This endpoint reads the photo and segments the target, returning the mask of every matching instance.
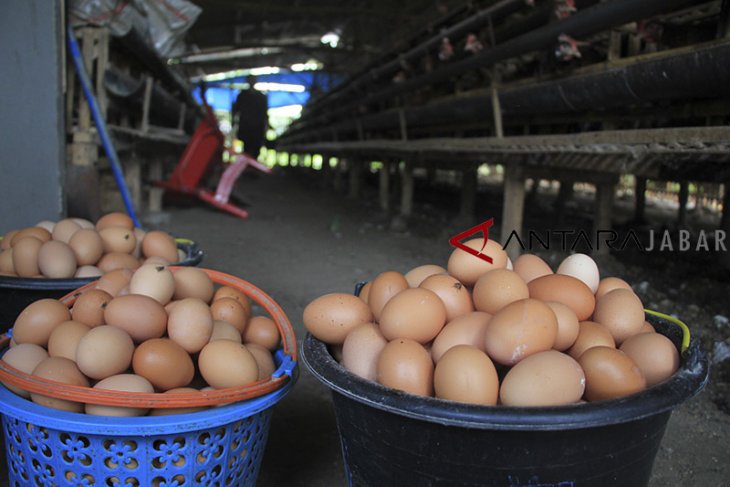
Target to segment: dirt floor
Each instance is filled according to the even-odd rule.
[[[356,202],[323,186],[321,175],[301,168],[279,168],[274,176],[244,177],[235,193],[247,203],[252,217],[244,222],[202,207],[169,209],[169,231],[199,241],[206,254],[203,266],[220,269],[244,278],[267,290],[281,304],[295,327],[299,340],[304,336],[301,314],[308,301],[328,292],[350,292],[358,281],[367,280],[385,270],[405,271],[424,263],[445,263],[452,249],[447,242],[452,235],[491,216],[501,216],[499,187],[481,183],[475,218],[466,222],[456,217],[459,205],[457,190],[445,182],[428,187],[420,179],[417,187],[414,213],[405,232],[390,231],[391,216],[377,209],[375,180],[367,181],[362,198]],[[632,283],[647,307],[678,315],[688,323],[708,354],[720,356],[730,337],[728,292],[730,288],[728,272],[717,270],[717,254],[677,258],[677,254],[648,255],[627,250],[598,259],[604,274],[620,276]],[[290,396],[276,407],[259,486],[286,485],[320,487],[346,484],[329,391],[302,368],[299,382]],[[703,392],[674,411],[655,463],[651,487],[687,485],[726,486],[730,477],[730,408],[728,404],[729,360],[714,365],[710,382]],[[550,194],[539,194],[527,206],[525,228],[539,230],[556,223]],[[560,223],[564,227],[590,228],[590,196],[576,194]],[[660,204],[649,201],[648,214],[659,228],[671,228],[672,213]],[[616,203],[618,226],[628,220],[631,205],[621,199]],[[537,252],[556,266],[566,253],[552,250]]]
[[[286,311],[300,340],[305,336],[301,318],[304,307],[315,298],[328,292],[351,292],[356,282],[369,279],[385,270],[405,271],[423,263],[445,263],[451,251],[448,237],[491,216],[501,216],[499,187],[481,183],[475,217],[466,221],[457,218],[459,202],[455,188],[445,183],[427,188],[420,180],[416,190],[415,211],[406,231],[397,232],[390,229],[391,216],[377,209],[375,181],[367,181],[362,200],[354,201],[323,186],[320,175],[300,168],[278,168],[273,176],[244,175],[235,194],[246,202],[252,216],[245,222],[203,206],[167,206],[164,214],[149,216],[154,225],[198,242],[206,254],[202,265],[242,277],[270,293]],[[688,323],[708,354],[720,356],[730,340],[728,271],[718,271],[711,255],[706,261],[700,255],[687,261],[671,256],[634,255],[627,251],[598,259],[604,274],[623,277],[632,283],[647,307],[677,314]],[[323,487],[346,485],[341,453],[329,391],[301,367],[298,383],[291,394],[276,406],[259,483],[260,487],[300,486]],[[728,396],[730,360],[714,365],[710,383],[703,392],[674,411],[655,463],[651,486],[726,486],[730,477],[730,410]],[[525,227],[538,230],[557,223],[550,207],[553,196],[541,193],[528,203]],[[590,203],[585,195],[577,194],[560,224],[566,227],[590,228]],[[552,250],[537,252],[556,266],[566,253]],[[667,220],[668,212],[650,205],[652,218]],[[631,206],[617,200],[618,215],[626,215]]]

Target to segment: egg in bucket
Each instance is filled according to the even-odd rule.
[[[68,401],[112,409],[134,408],[173,411],[181,414],[160,416],[118,417],[88,415],[51,409],[28,401],[1,387],[0,396],[11,485],[164,485],[183,484],[254,485],[262,459],[273,405],[288,393],[297,378],[297,352],[293,329],[280,307],[268,294],[244,280],[216,271],[201,269],[215,283],[245,294],[268,313],[280,334],[282,343],[273,356],[273,374],[245,385],[228,387],[218,383],[218,389],[177,391],[173,393],[114,391],[62,383],[26,374],[0,360],[0,380],[6,384],[60,401]],[[92,283],[60,299],[65,304],[71,307],[81,292],[92,288]],[[176,273],[185,268],[172,267]]]

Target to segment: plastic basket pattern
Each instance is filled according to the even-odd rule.
[[[35,486],[153,486],[157,487],[208,486],[254,486],[261,463],[268,433],[271,408],[221,427],[169,435],[164,434],[147,437],[131,436],[116,436],[74,433],[37,425],[7,416],[3,416],[3,429],[5,434],[10,485],[14,487]]]

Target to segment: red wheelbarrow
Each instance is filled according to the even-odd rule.
[[[229,202],[231,192],[239,176],[247,167],[251,167],[261,172],[269,174],[271,170],[246,152],[235,152],[229,149],[224,149],[224,136],[218,127],[218,122],[209,105],[204,104],[204,117],[198,125],[178,163],[170,177],[167,181],[157,181],[155,185],[174,192],[194,196],[209,204],[243,219],[248,217],[247,211]],[[224,170],[218,183],[215,194],[202,187],[205,177],[217,162],[222,164],[222,155],[224,151],[230,155],[231,161]]]

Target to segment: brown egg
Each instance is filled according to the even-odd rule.
[[[360,377],[370,380],[376,381],[376,371],[377,361],[381,351],[388,342],[383,336],[377,325],[371,323],[367,323],[358,326],[351,331],[345,339],[342,349],[342,365],[350,372]]]
[[[14,241],[12,256],[13,266],[19,277],[33,277],[40,274],[40,270],[38,266],[38,256],[43,243],[42,241],[34,237],[23,237]]]
[[[549,306],[538,300],[529,298],[509,304],[492,317],[486,329],[485,338],[485,350],[491,359],[501,364],[510,366],[533,354],[551,349],[555,341],[558,329],[557,318]]]
[[[433,396],[433,382],[434,366],[429,352],[419,343],[413,340],[400,338],[389,342],[380,353],[376,367],[376,377],[378,382],[384,386],[417,395],[428,396]]]
[[[645,321],[642,327],[639,331],[639,333],[652,333],[656,332],[655,328],[649,323],[650,322]]]
[[[579,322],[573,310],[566,305],[562,303],[551,301],[545,302],[554,312],[558,321],[558,333],[553,348],[559,351],[564,351],[571,347],[575,342],[578,336],[579,330]]]
[[[98,231],[103,243],[104,252],[108,253],[113,252],[132,254],[137,245],[136,238],[133,230],[121,227],[108,227]]]
[[[127,214],[119,212],[112,212],[101,217],[96,223],[95,227],[98,232],[106,228],[113,227],[122,227],[131,230],[135,227],[132,219]]]
[[[95,265],[99,260],[103,254],[104,250],[104,245],[101,237],[94,229],[79,229],[70,239],[68,245],[72,250],[79,265]]]
[[[516,272],[505,269],[495,269],[484,274],[480,277],[474,286],[473,294],[474,304],[476,309],[493,315],[509,304],[529,297],[529,293],[527,285],[523,280]]]
[[[151,416],[163,416],[177,414],[184,414],[197,412],[209,409],[206,405],[199,407],[191,407],[169,408],[159,408],[151,409],[148,415]],[[191,387],[178,387],[180,388],[171,389],[163,393],[167,394],[171,394],[193,392],[200,392],[196,389]]]
[[[165,232],[156,230],[147,232],[142,243],[142,254],[146,257],[158,256],[163,258],[172,263],[177,261],[177,245],[173,237]]]
[[[177,343],[189,353],[197,353],[209,342],[213,329],[213,318],[210,307],[203,301],[197,298],[185,298],[178,301],[169,314],[167,325],[167,332],[170,338]]]
[[[6,250],[11,248],[12,246],[11,244],[14,237],[19,231],[20,230],[10,230],[4,235],[2,239],[0,239],[0,250]]]
[[[198,367],[202,376],[209,385],[217,389],[245,386],[258,380],[259,374],[257,362],[253,354],[247,349],[245,345],[226,340],[219,340],[208,343],[201,351],[198,358]]]
[[[172,273],[166,266],[145,264],[135,271],[129,283],[129,289],[131,294],[137,294],[149,296],[157,301],[164,306],[172,299],[175,289],[175,281]]]
[[[584,393],[586,381],[584,372],[578,362],[569,356],[555,350],[551,350],[538,353],[530,356],[521,361],[508,371],[503,380],[500,390],[500,401],[504,406],[525,407],[555,406],[579,402]]]
[[[514,271],[522,278],[525,283],[528,283],[533,280],[544,276],[553,274],[553,272],[549,265],[542,259],[536,255],[532,254],[523,254],[518,257],[514,263]]]
[[[118,374],[106,378],[100,381],[93,386],[94,389],[129,392],[140,392],[151,393],[155,392],[152,384],[146,378],[133,374]],[[144,416],[150,410],[147,408],[123,407],[108,406],[93,404],[85,404],[85,410],[86,414],[99,416],[126,417]]]
[[[600,280],[598,287],[595,294],[596,300],[600,299],[602,296],[615,289],[625,289],[633,291],[631,287],[627,282],[622,279],[615,277],[607,277]]]
[[[372,281],[367,281],[369,282],[365,283],[361,289],[358,297],[364,301],[366,303],[368,303],[369,299],[369,294],[372,283]]]
[[[166,267],[172,264],[171,262],[166,259],[163,258],[158,256],[153,256],[143,260],[142,265],[151,265],[162,266]]]
[[[13,248],[9,248],[0,252],[0,273],[11,275],[15,275],[16,274],[12,256],[13,252]]]
[[[76,258],[72,250],[67,244],[60,241],[51,240],[42,244],[38,253],[38,267],[41,274],[50,278],[70,278],[74,276],[77,266]]]
[[[409,285],[405,278],[401,273],[393,271],[387,271],[378,275],[372,282],[368,296],[368,303],[376,321],[379,321],[383,308],[391,298],[409,287]]]
[[[151,382],[156,389],[164,391],[188,385],[194,379],[195,368],[190,355],[178,344],[167,338],[157,338],[145,341],[138,346],[133,355],[132,366],[135,374],[143,376]]]
[[[578,360],[586,376],[586,383],[585,398],[589,401],[600,401],[624,396],[641,391],[646,388],[646,380],[638,366],[630,357],[620,350],[610,347],[598,346],[585,351]]]
[[[318,297],[306,306],[303,313],[303,323],[306,329],[319,340],[329,344],[342,344],[347,334],[358,325],[373,322],[373,315],[368,305],[354,295],[342,293],[333,293]]]
[[[75,233],[81,229],[81,227],[77,222],[72,219],[64,219],[56,223],[53,229],[52,236],[53,240],[60,241],[67,244]]]
[[[108,303],[114,298],[105,291],[98,289],[88,289],[78,296],[71,310],[71,315],[73,320],[83,323],[89,327],[95,327],[105,324],[104,315],[105,309]]]
[[[96,288],[104,291],[114,297],[118,296],[122,289],[128,286],[134,273],[129,269],[118,269],[106,273],[97,281]]]
[[[446,274],[428,276],[418,287],[430,290],[437,294],[444,304],[446,311],[446,318],[447,322],[474,311],[474,306],[470,292],[465,286],[456,279]]]
[[[484,352],[486,328],[492,316],[487,313],[477,311],[469,313],[447,323],[434,340],[431,349],[431,355],[436,364],[447,350],[456,345],[473,345]]]
[[[73,277],[79,278],[83,278],[98,277],[102,276],[103,272],[95,266],[89,265],[85,265],[77,268],[76,272]]]
[[[10,239],[10,244],[13,248],[22,238],[30,237],[34,237],[42,242],[50,241],[52,237],[51,233],[44,229],[39,227],[29,227],[20,230],[13,234]]]
[[[572,309],[580,321],[587,320],[593,313],[595,305],[595,298],[590,288],[583,282],[571,276],[559,274],[554,274],[535,279],[528,283],[528,287],[531,298],[538,299],[544,301],[555,301],[563,303]]]
[[[38,345],[28,343],[17,345],[8,350],[1,358],[4,362],[26,374],[31,374],[38,364],[50,356],[45,349]],[[21,397],[30,398],[29,392],[4,382],[1,383],[10,390]]]
[[[243,343],[255,343],[264,347],[271,351],[276,349],[281,339],[280,332],[276,324],[271,318],[263,316],[253,316],[250,320],[242,336]]]
[[[579,330],[578,335],[574,343],[567,351],[570,356],[577,360],[587,349],[597,346],[605,346],[615,348],[615,341],[609,330],[604,326],[595,322],[589,321],[579,322]]]
[[[44,298],[36,301],[27,306],[18,316],[15,321],[13,328],[13,338],[18,344],[27,343],[31,343],[45,347],[47,346],[50,335],[54,328],[63,322],[71,319],[71,315],[69,309],[57,300],[48,298]]]
[[[85,324],[71,319],[60,324],[54,329],[49,338],[48,345],[48,355],[52,357],[63,357],[75,361],[78,344],[81,339],[91,328]]]
[[[241,304],[236,299],[228,297],[224,297],[214,301],[210,306],[210,310],[214,320],[224,321],[235,327],[241,335],[245,330],[250,318]]]
[[[484,247],[484,239],[474,239],[463,242],[465,246],[471,248],[492,259],[492,264],[481,258],[468,253],[461,249],[455,249],[450,256],[448,262],[447,267],[449,274],[455,277],[466,286],[472,286],[476,283],[480,276],[491,270],[498,269],[506,267],[508,258],[506,253],[499,242],[490,239]]]
[[[408,338],[424,344],[434,339],[445,325],[446,321],[446,309],[440,298],[431,290],[420,288],[408,288],[390,299],[383,309],[379,324],[383,336],[390,341],[399,338]]]
[[[658,333],[642,333],[628,338],[621,344],[620,349],[634,361],[640,369],[647,382],[648,387],[662,382],[669,378],[678,370],[680,360],[678,350],[669,338]]]
[[[82,228],[80,229],[93,229],[95,228],[95,224],[90,221],[86,219],[81,218],[77,218],[73,217],[75,218],[70,218],[74,221]]]
[[[227,286],[223,286],[216,290],[213,297],[213,301],[225,297],[229,297],[234,299],[239,302],[244,309],[247,317],[247,321],[251,317],[252,313],[252,307],[250,298],[245,294],[241,291],[232,287]]]
[[[447,270],[439,265],[427,264],[416,267],[407,272],[404,276],[410,288],[419,287],[422,282],[428,277],[439,274],[446,274]]]
[[[142,242],[145,236],[146,236],[146,232],[139,227],[135,227],[133,230],[136,240],[136,244],[134,249],[132,253],[136,258],[142,257]],[[164,264],[166,265],[170,263]]]
[[[49,357],[38,364],[32,373],[41,378],[72,385],[87,387],[89,386],[88,380],[82,373],[74,362],[68,359],[60,357]],[[51,397],[35,393],[31,393],[30,397],[32,401],[43,406],[55,409],[72,412],[83,412],[83,404],[79,402],[75,402]]]
[[[258,367],[258,380],[267,379],[275,372],[276,368],[271,352],[266,348],[254,343],[246,343],[245,345],[249,352],[253,355]]]
[[[80,370],[88,377],[99,380],[124,372],[130,366],[134,350],[134,344],[132,339],[126,331],[115,326],[103,325],[91,329],[79,340],[76,352],[76,362]]]
[[[442,399],[472,404],[489,405],[496,405],[499,391],[499,382],[497,373],[493,363],[483,351],[470,345],[456,345],[447,351],[436,365],[434,373],[434,388],[435,396]]]
[[[107,304],[104,313],[104,319],[107,325],[112,325],[120,328],[127,332],[135,342],[140,343],[146,340],[163,336],[167,328],[168,317],[163,306],[159,302],[147,296],[130,294],[116,297]]]
[[[213,330],[211,334],[209,341],[224,339],[234,341],[238,343],[242,343],[242,339],[241,334],[233,325],[224,321],[218,320],[214,320],[213,325]]]
[[[202,300],[206,303],[210,303],[214,293],[214,286],[210,277],[202,270],[192,267],[180,268],[175,274],[174,272],[174,280],[175,284],[174,299],[195,298]]]
[[[622,289],[616,289],[604,295],[597,301],[593,317],[593,320],[605,326],[610,331],[614,338],[617,345],[619,345],[626,339],[638,333],[641,329],[645,321],[645,315],[643,305],[640,299],[632,290]]]
[[[97,263],[97,267],[106,273],[119,269],[128,269],[133,271],[140,267],[140,261],[130,254],[115,252],[104,254],[102,257]]]

